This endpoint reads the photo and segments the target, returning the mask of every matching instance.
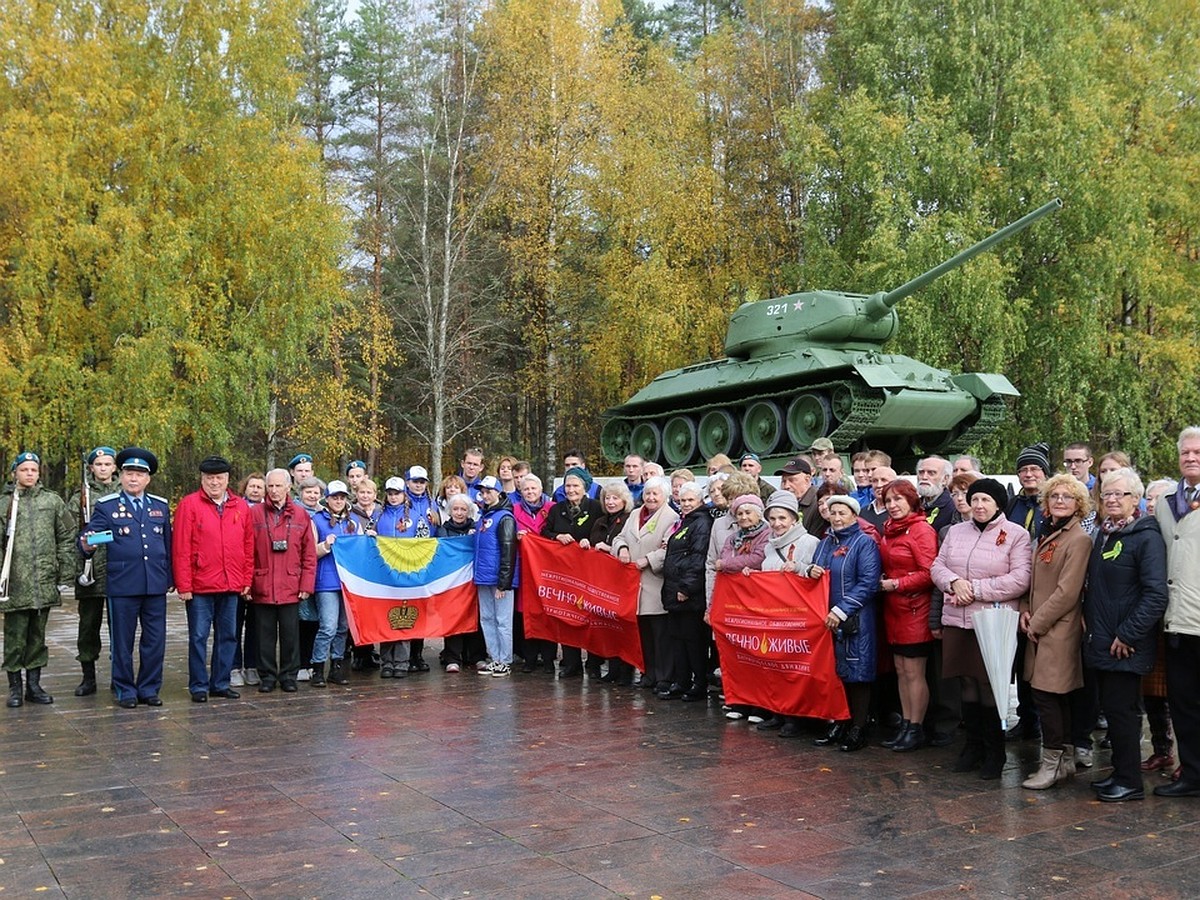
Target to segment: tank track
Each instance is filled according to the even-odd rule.
[[[973,448],[980,442],[994,434],[1000,427],[1007,414],[1007,406],[1002,398],[992,398],[981,404],[979,415],[975,422],[947,444],[944,453],[965,453]]]
[[[850,413],[828,436],[836,448],[846,448],[865,434],[876,419],[884,403],[883,391],[876,389],[872,390],[856,383],[843,381],[814,386],[819,389],[835,385],[848,387],[852,396],[852,405]]]
[[[845,448],[865,434],[871,427],[884,403],[883,391],[855,383],[846,378],[818,384],[806,385],[801,389],[783,393],[765,393],[745,396],[733,401],[709,404],[685,410],[672,411],[669,415],[656,414],[642,415],[615,415],[611,417],[635,425],[640,422],[651,421],[662,427],[668,419],[678,415],[688,415],[697,420],[709,411],[747,405],[760,400],[770,400],[779,403],[785,415],[789,403],[797,394],[824,391],[830,395],[838,388],[849,389],[852,399],[850,412],[827,435],[837,448]]]

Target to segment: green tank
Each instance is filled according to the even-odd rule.
[[[822,290],[745,303],[732,315],[725,343],[726,357],[665,372],[624,403],[606,410],[601,435],[602,452],[613,463],[632,452],[671,468],[695,465],[719,453],[755,452],[764,458],[810,447],[817,438],[828,437],[840,453],[872,446],[904,459],[916,452],[946,454],[966,451],[997,430],[1007,413],[1006,398],[1020,395],[1005,375],[986,373],[953,374],[905,356],[880,352],[899,327],[894,305],[938,277],[1062,207],[1057,198],[896,289],[869,295]]]

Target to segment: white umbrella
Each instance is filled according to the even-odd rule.
[[[975,612],[972,619],[973,628],[979,644],[1002,726],[1007,723],[1010,698],[1009,686],[1012,678],[1012,669],[1017,647],[1017,634],[1020,616],[1016,610],[996,605]]]

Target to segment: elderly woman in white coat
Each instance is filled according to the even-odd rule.
[[[645,482],[642,495],[642,506],[632,512],[622,531],[612,542],[612,554],[621,561],[635,564],[640,570],[640,588],[638,606],[638,622],[644,661],[642,686],[648,689],[669,689],[672,659],[667,632],[667,620],[661,597],[663,584],[662,569],[666,551],[664,545],[678,516],[668,503],[671,493],[670,481],[663,477],[653,477]]]

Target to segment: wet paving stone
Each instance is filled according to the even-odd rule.
[[[1106,774],[1102,752],[1094,769],[1050,792],[1023,791],[1019,782],[1036,763],[1034,745],[1012,744],[1003,778],[998,783],[949,772],[957,747],[895,755],[875,745],[853,755],[811,746],[820,726],[795,741],[724,719],[715,700],[704,706],[658,700],[644,691],[536,674],[499,679],[434,671],[397,682],[355,672],[350,685],[262,695],[247,687],[241,700],[191,704],[186,689],[186,646],[182,604],[171,603],[164,707],[120,710],[103,684],[96,697],[73,698],[75,617],[69,604],[51,615],[51,662],[42,680],[57,699],[50,707],[9,710],[0,733],[0,896],[330,898],[653,898],[690,900],[870,897],[1164,898],[1200,896],[1200,802],[1154,799],[1115,807],[1097,802],[1086,784]],[[439,642],[431,641],[425,657],[435,660]]]

